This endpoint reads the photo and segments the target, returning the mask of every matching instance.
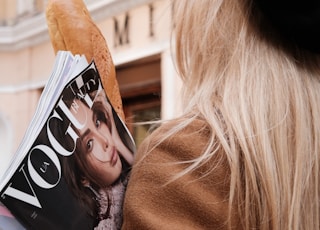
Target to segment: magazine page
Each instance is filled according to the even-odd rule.
[[[24,153],[22,147],[20,155],[24,156],[22,161],[18,166],[10,179],[2,183],[0,197],[1,201],[22,224],[28,229],[120,229],[122,222],[122,202],[135,150],[133,139],[122,121],[117,115],[109,102],[104,90],[94,62],[93,62],[67,84],[47,116],[38,135]]]

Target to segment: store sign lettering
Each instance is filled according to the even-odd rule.
[[[130,33],[131,29],[130,27],[131,23],[129,14],[130,13],[126,12],[124,18],[124,20],[120,20],[120,18],[115,17],[113,18],[114,32],[114,46],[115,48],[130,44]],[[154,34],[154,29],[153,25],[154,25],[153,19],[154,13],[154,8],[152,4],[150,4],[149,7],[149,29],[148,33],[150,37],[153,37],[155,33]]]

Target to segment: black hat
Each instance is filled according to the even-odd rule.
[[[281,35],[292,42],[301,47],[316,53],[320,53],[320,0],[253,0],[257,7],[261,9],[262,12],[265,17],[275,29]]]

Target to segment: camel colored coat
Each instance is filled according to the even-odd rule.
[[[162,143],[153,149],[155,140],[158,140],[164,132],[172,127],[172,123],[168,123],[163,125],[151,134],[143,143],[138,150],[135,163],[132,170],[124,202],[124,220],[122,229],[135,229],[139,230],[150,229],[164,229],[169,230],[180,229],[184,230],[193,229],[227,229],[228,213],[228,201],[230,178],[230,170],[225,156],[220,149],[215,156],[196,170],[172,182],[168,183],[172,177],[190,165],[189,163],[180,163],[191,161],[201,156],[206,146],[210,132],[205,126],[204,122],[200,120],[196,120],[187,127]],[[234,229],[238,229],[239,217],[234,209],[231,216],[231,225]]]

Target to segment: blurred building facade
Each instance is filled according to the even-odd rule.
[[[180,81],[176,73],[172,57],[172,48],[170,42],[172,38],[171,30],[173,25],[172,18],[172,6],[170,0],[84,0],[92,17],[104,35],[114,61],[128,127],[132,133],[138,145],[145,136],[150,127],[132,125],[134,122],[173,118],[180,113],[179,95]],[[21,141],[34,113],[43,88],[51,73],[55,57],[49,37],[45,16],[46,0],[0,0],[0,67],[1,71],[0,88],[0,175]]]

